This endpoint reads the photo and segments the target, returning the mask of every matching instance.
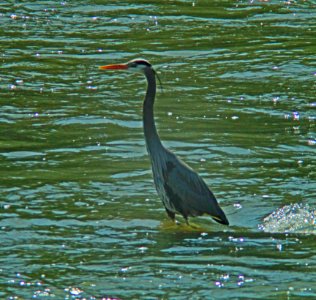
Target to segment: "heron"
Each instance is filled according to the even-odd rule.
[[[152,66],[147,60],[141,59],[135,59],[126,63],[112,64],[98,67],[102,70],[127,70],[136,73],[141,73],[145,75],[147,82],[147,88],[143,105],[143,128],[147,151],[151,162],[154,183],[158,194],[161,199],[167,214],[172,221],[176,222],[175,218],[176,214],[182,215],[187,225],[190,225],[188,217],[194,217],[206,214],[210,215],[213,220],[224,225],[229,225],[229,222],[219,205],[214,195],[205,182],[197,173],[163,145],[159,137],[154,120],[154,105],[156,94],[156,72]]]

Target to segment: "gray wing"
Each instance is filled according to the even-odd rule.
[[[164,188],[169,199],[173,204],[176,210],[186,218],[188,216],[197,216],[205,213],[211,215],[217,222],[228,225],[228,221],[223,211],[219,206],[215,197],[203,180],[199,175],[172,153],[170,151],[168,157],[166,164],[166,168],[163,173],[164,177]]]

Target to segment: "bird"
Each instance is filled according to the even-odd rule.
[[[156,77],[160,80],[153,66],[146,59],[134,59],[126,63],[105,65],[98,68],[101,70],[125,70],[130,72],[143,74],[147,80],[147,87],[144,101],[143,102],[143,128],[147,151],[151,162],[154,183],[158,194],[161,199],[168,216],[172,221],[177,223],[175,218],[177,214],[181,214],[185,221],[190,227],[189,217],[194,217],[206,214],[218,223],[229,226],[229,222],[225,214],[219,205],[214,195],[200,175],[196,172],[162,144],[157,131],[154,119],[154,105],[156,94]]]

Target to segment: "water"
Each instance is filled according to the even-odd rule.
[[[299,204],[295,203],[295,204],[288,205],[281,208],[264,218],[264,223],[258,226],[259,228],[266,232],[275,232],[284,233],[288,232],[295,233],[315,233],[315,211],[311,210],[308,204],[304,205]]]
[[[1,230],[0,265],[0,299],[100,299],[104,297],[127,299],[282,299],[315,298],[316,265],[315,254],[315,130],[315,33],[316,7],[314,1],[172,1],[124,1],[81,1],[65,2],[42,1],[13,3],[8,1],[0,3],[0,53],[1,63],[0,86],[1,97],[0,118],[1,134],[0,147],[0,225]],[[141,118],[141,104],[146,84],[141,76],[118,72],[100,72],[98,66],[110,63],[123,62],[136,57],[146,58],[154,64],[163,83],[163,92],[159,91],[156,106],[156,120],[163,143],[200,173],[216,195],[231,224],[229,228],[215,224],[207,217],[193,219],[199,230],[170,224],[154,189],[149,162],[144,145]]]

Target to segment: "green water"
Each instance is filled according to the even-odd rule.
[[[0,244],[0,299],[99,299],[106,297],[125,299],[296,299],[316,297],[316,251],[314,215],[316,199],[315,153],[316,5],[313,1],[126,1],[6,1],[0,3]],[[138,57],[146,58],[155,66],[163,83],[163,91],[158,91],[156,106],[156,121],[163,143],[202,175],[217,197],[231,224],[227,227],[216,224],[206,217],[197,218],[192,221],[201,228],[196,230],[170,224],[155,190],[143,138],[141,109],[146,82],[142,76],[119,72],[104,72],[97,70],[100,65],[123,62]],[[285,217],[279,227],[277,215],[266,216],[291,204],[298,204],[307,209],[295,219],[299,225],[287,230]],[[306,218],[310,226],[305,231]]]

